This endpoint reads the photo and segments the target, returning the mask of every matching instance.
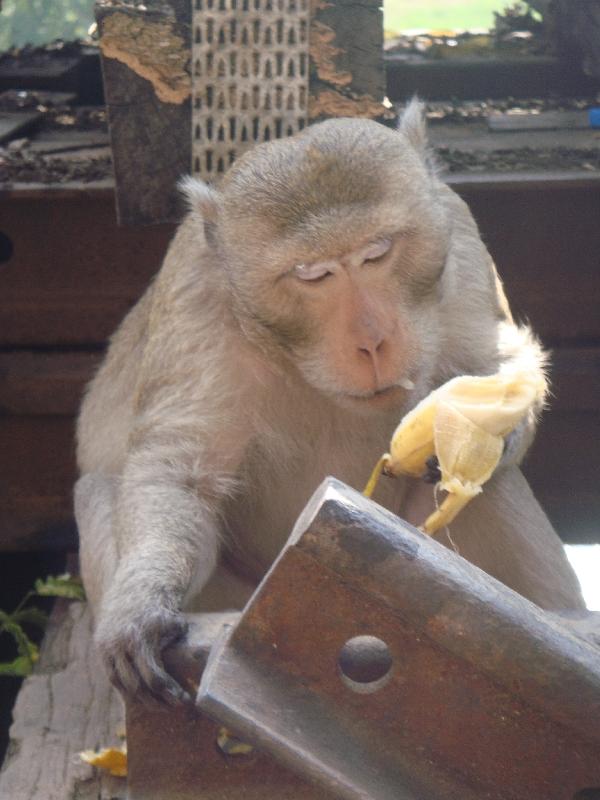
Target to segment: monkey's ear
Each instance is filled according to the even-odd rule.
[[[218,195],[217,191],[201,180],[190,176],[185,176],[178,182],[178,187],[185,196],[190,210],[201,217],[205,224],[210,225],[214,224],[217,219],[218,208],[217,201]]]
[[[217,191],[201,180],[187,175],[179,181],[178,188],[182,191],[186,198],[188,206],[192,214],[196,216],[203,227],[206,242],[211,245],[215,244],[216,225],[218,213],[218,195]]]
[[[425,105],[415,95],[407,105],[399,120],[398,129],[408,140],[410,144],[422,159],[430,175],[436,177],[441,171],[433,151],[429,146],[427,135],[425,111]]]
[[[406,136],[410,143],[417,152],[424,157],[427,155],[427,139],[424,104],[415,95],[407,105],[399,120],[398,127],[399,131]]]

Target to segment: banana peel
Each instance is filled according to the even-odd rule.
[[[79,753],[81,760],[93,766],[103,770],[116,777],[127,777],[127,750],[125,745],[119,748],[105,748],[98,751],[90,750],[86,750]]]
[[[428,459],[437,455],[441,476],[438,487],[448,493],[438,508],[425,521],[420,529],[430,534],[449,524],[471,499],[482,491],[482,485],[491,477],[503,454],[505,437],[533,410],[541,404],[546,390],[546,380],[538,373],[506,368],[491,376],[460,376],[449,381],[430,394],[403,418],[392,436],[389,453],[382,456],[372,473],[364,493],[370,497],[382,472],[396,476],[403,475],[419,478],[426,473]]]

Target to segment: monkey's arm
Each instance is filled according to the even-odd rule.
[[[96,615],[96,639],[114,684],[125,692],[149,695],[172,702],[186,698],[182,689],[165,673],[160,652],[171,642],[185,634],[186,626],[182,610],[188,598],[200,590],[216,566],[220,539],[219,514],[221,503],[234,486],[233,479],[251,432],[247,420],[221,382],[223,394],[214,396],[210,406],[207,398],[200,396],[209,383],[206,375],[196,377],[197,393],[187,397],[185,384],[179,386],[179,393],[168,399],[153,391],[130,437],[129,451],[117,487],[112,523],[116,564],[105,585]],[[86,574],[95,569],[95,563],[84,564]]]
[[[194,473],[180,456],[179,461],[168,466],[158,458],[154,459],[150,450],[130,454],[121,480],[115,513],[115,529],[118,565],[100,605],[95,637],[115,685],[127,693],[148,693],[155,697],[172,701],[187,699],[185,693],[163,668],[161,652],[168,644],[185,634],[186,626],[182,610],[186,596],[208,579],[216,564],[219,538],[216,514],[213,504],[205,499],[194,484]]]
[[[208,262],[201,274],[196,262],[199,247],[187,240],[188,230],[182,227],[153,288],[151,297],[135,321],[144,346],[132,351],[132,332],[124,325],[113,340],[106,364],[92,385],[82,411],[80,427],[80,465],[85,474],[76,493],[82,548],[82,571],[95,603],[96,639],[115,684],[128,692],[140,692],[172,700],[182,697],[182,690],[163,672],[161,649],[186,631],[182,608],[188,596],[199,590],[216,566],[219,538],[218,516],[222,500],[229,491],[250,434],[246,390],[252,385],[250,368],[245,370],[245,349],[223,306]],[[123,455],[111,465],[104,451],[124,449]],[[115,473],[110,491],[90,487],[106,485],[106,472]],[[129,402],[124,424],[118,424],[122,408]],[[107,543],[99,559],[99,542],[103,537]],[[105,508],[107,501],[113,503],[112,511]]]

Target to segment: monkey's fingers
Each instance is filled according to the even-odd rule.
[[[181,704],[192,705],[194,700],[166,670],[161,658],[148,650],[138,664],[138,672],[140,680],[140,690],[142,694],[147,694],[160,705],[173,706]]]
[[[437,455],[433,455],[428,458],[425,463],[426,470],[424,474],[421,476],[423,481],[427,483],[436,484],[441,481],[441,472]]]
[[[142,654],[142,648],[134,652],[125,652],[113,658],[107,663],[111,682],[125,697],[134,697],[146,703],[157,704],[163,706],[174,706],[182,703],[187,704],[193,704],[193,699],[164,669],[157,658],[148,650]]]
[[[98,641],[112,684],[125,695],[137,697],[143,701],[168,705],[193,702],[190,696],[164,668],[161,655],[164,648],[185,636],[187,631],[187,622],[184,615],[164,608],[155,608],[143,617],[131,619],[123,622],[119,635],[103,640],[101,634]]]

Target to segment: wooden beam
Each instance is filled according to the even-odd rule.
[[[102,357],[101,353],[91,352],[75,352],[69,353],[51,352],[13,351],[0,354],[0,414],[9,415],[38,416],[73,416],[77,413],[82,397],[83,389],[92,376]]]

